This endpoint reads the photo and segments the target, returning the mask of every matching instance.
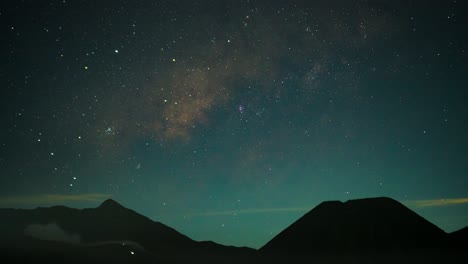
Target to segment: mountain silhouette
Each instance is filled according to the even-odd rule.
[[[100,206],[98,206],[99,209],[108,210],[122,210],[127,209],[120,204],[114,200],[112,199],[108,199],[103,202],[102,202]]]
[[[455,260],[459,258],[466,258],[466,254],[460,254],[459,250],[452,253],[449,242],[450,238],[444,231],[409,209],[402,204],[390,198],[366,198],[368,199],[351,200],[346,202],[334,201],[323,202],[281,232],[260,249],[263,256],[275,256],[276,261],[278,256],[285,256],[302,258],[306,257],[322,262],[340,263],[344,262],[396,263],[435,263],[435,261]]]
[[[466,227],[461,229],[457,231],[451,233],[450,236],[454,246],[463,247],[468,250],[468,226]]]
[[[282,250],[291,251],[315,249],[329,249],[394,248],[409,248],[425,246],[439,246],[446,238],[445,232],[412,211],[397,201],[387,198],[373,198],[371,199],[351,200],[343,203],[338,201],[323,202],[287,228],[265,245],[261,250],[268,251],[277,251]]]
[[[41,207],[34,209],[0,209],[0,231],[2,235],[0,242],[0,263],[202,263],[349,263],[468,263],[468,228],[448,234],[398,202],[389,198],[369,198],[344,202],[334,201],[323,202],[281,232],[259,250],[242,247],[225,246],[209,241],[195,241],[172,228],[143,216],[111,199],[106,200],[96,208],[76,209],[63,206]]]
[[[170,261],[183,262],[189,259],[202,259],[215,262],[226,258],[237,259],[252,254],[255,250],[248,248],[241,248],[221,245],[213,242],[198,242],[159,222],[152,221],[148,218],[122,206],[114,200],[108,199],[96,208],[84,209],[74,209],[62,206],[55,206],[48,208],[38,208],[33,210],[11,209],[0,209],[0,217],[2,224],[0,228],[5,237],[2,241],[8,241],[8,246],[3,242],[4,246],[12,247],[17,244],[16,250],[23,248],[25,244],[37,251],[48,249],[50,245],[61,243],[59,246],[65,251],[90,251],[100,248],[104,251],[109,248],[117,247],[122,249],[124,256],[132,255],[137,256],[136,251],[140,252],[138,256],[144,255],[148,259],[154,259],[165,262]],[[74,242],[63,244],[72,240],[60,239],[64,236],[70,236],[76,238]]]

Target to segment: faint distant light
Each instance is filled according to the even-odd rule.
[[[84,69],[87,70],[88,70],[88,66],[84,66]]]
[[[116,53],[119,53],[119,50],[117,49],[116,48],[114,52]]]
[[[78,178],[74,177],[73,176],[73,180],[76,180]]]
[[[130,254],[132,255],[136,254],[132,251],[130,251]]]
[[[54,152],[51,152],[50,155],[53,156],[54,156]]]
[[[176,59],[174,58],[171,60],[174,62],[176,62]]]

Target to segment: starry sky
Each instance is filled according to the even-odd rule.
[[[347,1],[161,1],[7,0],[0,3],[1,56],[0,65],[0,207],[32,207],[63,204],[80,208],[93,207],[109,197],[155,220],[160,221],[197,240],[212,240],[225,244],[258,248],[306,212],[324,200],[343,200],[387,195],[402,202],[448,232],[468,225],[468,121],[468,44],[466,7],[464,1],[375,0]]]

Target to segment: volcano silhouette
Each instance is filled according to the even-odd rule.
[[[412,211],[397,201],[387,198],[374,198],[370,199],[351,200],[344,203],[336,201],[323,202],[280,233],[263,247],[261,251],[283,251],[326,250],[389,249],[409,249],[417,247],[437,247],[444,243],[447,238],[445,232]]]
[[[159,222],[152,221],[148,218],[122,206],[110,198],[96,208],[84,209],[75,209],[62,206],[56,206],[48,208],[38,208],[33,210],[11,209],[0,209],[1,229],[3,236],[2,248],[7,249],[2,252],[16,252],[20,255],[40,255],[47,261],[53,260],[58,261],[63,259],[63,252],[67,252],[75,262],[101,260],[133,263],[139,259],[145,263],[156,260],[162,262],[186,262],[201,259],[208,263],[229,260],[236,260],[252,254],[254,250],[246,247],[242,248],[222,245],[209,241],[198,242]],[[51,226],[60,228],[63,233],[72,234],[79,237],[79,243],[62,243],[63,240],[32,236],[27,231],[33,227],[45,229],[42,233],[50,232]],[[38,254],[42,251],[52,254]],[[82,255],[88,256],[80,259]],[[77,257],[81,261],[76,261]]]
[[[21,209],[0,209],[0,230],[2,237],[0,244],[0,263],[244,263],[426,263],[468,263],[468,228],[448,234],[398,202],[389,198],[369,198],[344,202],[335,201],[323,202],[281,232],[259,250],[242,247],[225,246],[209,241],[195,241],[170,227],[152,220],[129,209],[110,199],[105,201],[98,208],[79,209],[57,206],[29,210]]]
[[[449,235],[436,226],[395,200],[388,198],[369,198],[367,199],[351,200],[346,202],[334,201],[323,202],[281,232],[260,249],[261,254],[273,262],[281,262],[305,259],[313,260],[318,263],[463,263],[467,258],[466,249],[461,244],[466,232],[453,235]],[[455,236],[460,241],[454,241]]]

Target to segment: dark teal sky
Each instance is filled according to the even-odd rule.
[[[57,204],[91,208],[108,196],[153,219],[164,223],[197,240],[214,240],[218,243],[259,247],[321,201],[383,196],[394,197],[448,232],[468,225],[467,124],[468,51],[466,7],[462,1],[397,1],[113,1],[27,1],[3,1],[0,7],[1,53],[0,207],[32,207]]]

